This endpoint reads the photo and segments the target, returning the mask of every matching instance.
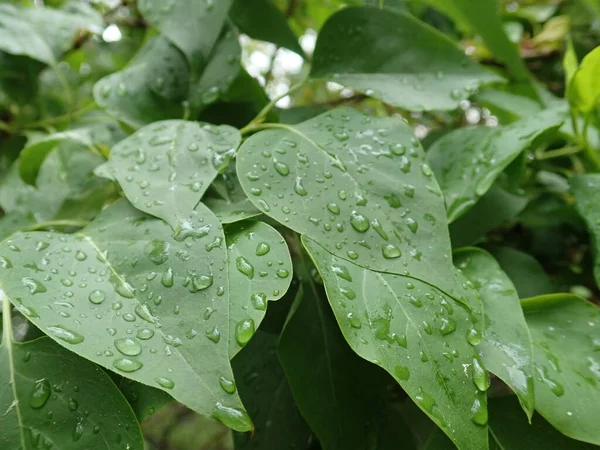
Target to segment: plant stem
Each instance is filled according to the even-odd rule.
[[[36,128],[43,127],[65,121],[69,121],[79,116],[83,115],[96,107],[96,103],[93,101],[89,103],[76,110],[63,115],[50,118],[31,123],[26,125],[27,128]]]
[[[588,138],[588,131],[591,120],[590,114],[585,119],[583,128],[581,138],[584,148],[586,157],[588,161],[593,167],[595,171],[600,171],[600,153],[594,148],[590,146]]]
[[[89,224],[89,221],[83,220],[53,220],[34,224],[27,228],[27,231],[34,231],[57,226],[61,226],[80,227],[78,228],[84,227]]]
[[[304,78],[299,82],[291,87],[287,92],[271,100],[258,114],[251,122],[239,131],[243,134],[249,130],[254,128],[256,124],[261,123],[278,101],[287,96],[295,92],[301,88],[307,83],[308,79]]]
[[[267,129],[283,129],[290,130],[291,127],[289,125],[277,123],[255,123],[251,122],[250,124],[240,130],[240,133],[243,135],[247,134],[251,132],[256,131]]]
[[[545,160],[565,156],[576,154],[582,151],[583,148],[576,146],[569,146],[558,149],[547,151],[536,157],[537,160]]]

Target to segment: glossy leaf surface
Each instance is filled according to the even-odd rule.
[[[0,245],[5,268],[0,274],[0,282],[7,296],[25,316],[60,344],[88,359],[133,380],[164,390],[191,408],[207,416],[212,416],[233,428],[244,431],[252,426],[236,393],[226,391],[221,384],[233,383],[228,353],[229,319],[229,288],[223,232],[219,223],[206,207],[200,205],[189,220],[197,225],[196,234],[180,240],[173,239],[171,228],[163,221],[146,216],[122,200],[104,211],[91,225],[73,235],[40,232],[15,234]]]
[[[46,337],[24,343],[13,342],[10,304],[0,291],[0,296],[3,300],[3,337],[0,349],[0,407],[4,413],[0,417],[0,445],[7,449],[66,448],[89,448],[109,450],[126,446],[133,450],[142,450],[144,446],[140,429],[133,412],[110,378],[99,367],[68,351]],[[102,402],[98,403],[98,392],[102,392]]]
[[[404,12],[365,7],[342,9],[329,19],[319,34],[310,77],[330,80],[388,103],[405,109],[422,111],[431,110],[448,110],[457,108],[458,104],[482,84],[501,81],[502,79],[468,59],[450,39]]]
[[[600,47],[597,47],[584,57],[580,65],[573,75],[569,88],[569,100],[575,109],[585,114],[589,114],[593,112],[598,105],[600,98],[600,83],[598,83],[598,74],[600,71]]]
[[[517,394],[524,409],[529,418],[533,415],[535,399],[534,392],[532,340],[519,301],[516,290],[511,281],[491,255],[483,250],[472,248],[464,248],[454,253],[454,263],[471,283],[481,296],[485,318],[485,329],[482,341],[478,349],[485,367],[501,379]],[[481,383],[489,384],[489,377],[479,369],[478,375]]]
[[[595,246],[593,250],[595,258],[595,267],[594,272],[597,285],[600,286],[600,203],[599,199],[600,193],[600,175],[596,174],[590,174],[574,177],[571,181],[571,185],[575,200],[575,205],[578,212],[583,218],[587,225]]]
[[[108,161],[100,170],[118,181],[128,199],[136,208],[162,219],[169,223],[175,231],[183,236],[189,230],[186,221],[206,190],[218,174],[221,168],[225,167],[241,141],[239,131],[227,126],[216,126],[181,120],[155,122],[139,130],[131,136],[117,144],[112,150]]]
[[[597,387],[600,382],[600,360],[598,353],[600,346],[600,309],[595,305],[573,295],[557,294],[527,299],[521,302],[523,307],[534,345],[536,410],[557,429],[567,436],[600,446],[600,431],[595,420],[600,403],[600,395]]]

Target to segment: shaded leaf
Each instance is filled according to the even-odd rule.
[[[230,329],[229,340],[229,353],[231,358],[246,344],[260,324],[265,315],[268,302],[278,300],[286,293],[289,288],[292,276],[292,265],[287,245],[282,236],[271,226],[259,221],[244,221],[226,227],[227,256],[229,269],[231,303],[229,310]]]
[[[453,110],[476,89],[481,85],[502,79],[471,61],[443,34],[403,12],[364,7],[360,8],[345,8],[331,17],[320,31],[314,54],[311,78],[331,80],[395,106],[412,110]]]
[[[109,377],[97,366],[64,349],[47,337],[24,343],[13,342],[10,303],[3,298],[3,338],[0,350],[0,374],[2,386],[0,393],[0,409],[4,412],[0,417],[0,445],[5,449],[56,448],[89,448],[111,450],[121,446],[127,446],[133,450],[142,450],[144,446],[140,429],[132,410]],[[102,392],[102,402],[98,402],[98,392]]]
[[[252,426],[236,393],[228,393],[221,385],[233,382],[228,353],[228,339],[220,336],[229,336],[229,290],[227,270],[222,264],[226,257],[221,226],[207,208],[200,204],[188,220],[202,231],[184,240],[173,240],[171,228],[163,221],[146,216],[123,200],[105,210],[87,227],[75,234],[47,233],[19,233],[0,244],[0,253],[13,268],[0,272],[0,281],[7,296],[35,325],[63,346],[130,379],[164,390],[184,404],[204,415],[211,416],[237,430],[246,431]]]
[[[453,247],[456,248],[473,244],[484,238],[486,233],[504,224],[517,216],[526,206],[530,199],[525,196],[516,194],[508,191],[494,184],[479,200],[469,211],[450,224],[449,230]]]
[[[408,125],[396,118],[371,119],[353,110],[338,109],[295,126],[277,125],[275,129],[257,133],[246,140],[238,152],[236,161],[242,187],[254,204],[263,212],[301,234],[325,282],[329,299],[339,324],[353,349],[366,359],[381,365],[396,378],[413,398],[420,398],[421,406],[466,449],[472,441],[484,449],[487,436],[484,429],[471,421],[471,409],[475,401],[477,412],[485,411],[485,400],[474,387],[471,375],[463,373],[462,363],[470,364],[476,352],[467,342],[467,330],[477,332],[470,320],[477,321],[475,314],[468,315],[465,309],[479,310],[478,301],[450,262],[450,245],[441,195],[419,142],[414,138]],[[431,344],[441,345],[445,339],[452,343],[448,348],[429,350]],[[408,354],[402,351],[403,335],[409,340]],[[421,350],[431,363],[421,362]]]
[[[228,126],[216,126],[181,120],[155,122],[146,126],[113,147],[107,163],[98,169],[99,173],[105,173],[118,182],[129,200],[135,207],[168,222],[179,236],[183,237],[190,231],[186,221],[190,214],[221,169],[225,167],[239,145],[241,137],[238,131]]]
[[[270,42],[280,47],[284,47],[293,51],[299,55],[304,56],[303,51],[299,44],[298,39],[287,23],[287,19],[283,13],[268,0],[234,0],[230,12],[231,17],[236,26],[245,34],[254,39]]]
[[[302,255],[301,260],[296,268],[302,284],[279,341],[278,354],[298,408],[319,440],[323,450],[366,449],[375,447],[379,450],[414,449],[410,432],[401,418],[385,403],[386,389],[390,382],[383,371],[355,355],[344,341],[332,316],[323,289],[312,280],[309,266]]]
[[[555,131],[563,122],[551,112],[537,115],[503,127],[477,127],[457,129],[443,136],[430,147],[427,155],[444,195],[448,214],[448,221],[452,222],[465,213],[487,192],[501,172],[539,137],[548,132]]]
[[[517,293],[511,281],[491,255],[483,250],[474,248],[466,248],[454,252],[454,263],[471,283],[481,296],[486,319],[483,339],[478,349],[486,368],[506,383],[517,395],[525,412],[530,419],[533,414],[535,400],[534,395],[532,342],[519,301]],[[478,383],[489,384],[489,379],[486,374],[473,368]]]
[[[596,420],[600,403],[600,396],[598,388],[600,381],[600,359],[597,355],[600,348],[600,308],[575,295],[557,294],[526,299],[521,302],[534,344],[536,410],[564,435],[600,446],[600,432]]]
[[[0,218],[0,241],[4,240],[12,234],[17,231],[22,230],[35,223],[35,221],[29,216],[18,212],[14,212]]]
[[[158,408],[174,400],[166,392],[143,384],[123,377],[118,384],[120,390],[131,406],[136,416],[140,422],[153,414]]]
[[[264,332],[259,330],[245,348],[232,361],[233,370],[236,377],[241,398],[248,407],[255,426],[253,434],[235,434],[236,449],[280,450],[286,448],[291,448],[299,450],[306,450],[313,435],[295,404],[289,385],[277,356],[276,348],[278,336]]]
[[[585,221],[589,230],[594,248],[595,263],[594,274],[598,286],[600,286],[600,205],[598,198],[600,191],[600,175],[596,174],[589,174],[573,177],[571,180],[571,186],[575,199],[575,206],[578,212]]]
[[[544,269],[538,261],[531,255],[509,247],[493,246],[489,246],[487,249],[494,257],[500,265],[503,271],[507,274],[517,290],[520,299],[554,293],[557,289],[552,279],[545,273]]]
[[[236,174],[234,164],[230,164],[228,170],[217,178],[213,184],[214,189],[218,195],[204,197],[203,202],[215,215],[219,220],[223,224],[233,223],[260,215],[261,213],[250,201],[242,189]],[[218,189],[214,186],[218,185]]]

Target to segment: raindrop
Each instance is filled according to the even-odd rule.
[[[253,335],[255,331],[255,324],[253,319],[246,319],[239,322],[236,327],[235,334],[237,342],[241,346],[245,346],[249,341]]]
[[[95,290],[90,293],[88,298],[90,302],[94,304],[98,304],[102,303],[105,299],[105,297],[106,297],[104,292],[100,290]]]
[[[262,293],[256,293],[251,295],[251,301],[254,308],[258,310],[266,310],[267,306],[267,301],[266,294]]]
[[[347,281],[351,282],[352,278],[348,270],[345,266],[340,266],[332,265],[331,268],[332,272],[336,274],[339,277]]]
[[[115,340],[114,344],[117,349],[123,354],[127,356],[136,356],[140,354],[142,350],[141,346],[135,339],[129,338],[123,338]]]
[[[230,394],[234,394],[236,391],[236,386],[234,381],[226,379],[225,377],[221,377],[219,382],[221,387],[226,393]]]
[[[352,313],[348,313],[347,316],[349,322],[352,328],[360,329],[362,325],[360,318],[359,318]]]
[[[472,422],[478,425],[483,426],[487,425],[488,421],[488,413],[486,404],[478,398],[476,398],[473,403],[471,410],[471,418]]]
[[[87,256],[83,251],[79,250],[75,253],[75,258],[79,261],[83,261],[88,258],[87,257]]]
[[[169,267],[163,274],[161,278],[161,283],[166,287],[172,287],[174,282],[174,278],[172,268]]]
[[[29,290],[30,294],[34,295],[36,294],[43,293],[47,291],[46,287],[40,282],[39,281],[29,277],[26,277],[21,279],[22,284]]]
[[[73,331],[57,325],[58,326],[50,326],[46,328],[53,336],[70,344],[78,344],[84,341],[84,337],[77,333]]]
[[[442,324],[440,328],[440,333],[444,336],[448,335],[452,333],[456,330],[456,323],[453,318],[448,318],[442,317],[441,320]]]
[[[275,161],[274,166],[276,170],[280,175],[285,176],[289,175],[290,171],[288,166],[284,163],[280,162],[276,162]]]
[[[42,408],[47,402],[50,397],[51,393],[51,388],[49,382],[45,379],[41,379],[36,382],[32,391],[31,392],[29,400],[29,404],[31,408],[38,409]]]
[[[395,245],[391,244],[386,244],[386,245],[382,247],[382,253],[385,259],[393,259],[397,258],[401,256],[401,251]]]
[[[230,428],[237,429],[247,429],[251,423],[251,421],[247,413],[240,409],[225,406],[220,402],[218,402],[213,410],[212,417]]]
[[[368,230],[370,226],[369,221],[366,217],[361,214],[357,213],[356,211],[352,211],[350,219],[351,226],[357,231],[363,233]]]
[[[139,361],[127,358],[121,358],[114,361],[113,366],[117,369],[123,372],[129,373],[134,372],[142,368],[143,364]]]
[[[166,389],[171,389],[173,388],[175,384],[174,384],[173,380],[167,378],[161,377],[159,377],[154,380],[160,385],[160,386]]]
[[[190,291],[193,293],[206,289],[213,285],[214,280],[213,275],[203,275],[199,276],[194,276],[192,280],[192,287]]]
[[[408,367],[399,365],[395,367],[394,371],[397,379],[404,381],[408,380],[410,377],[410,372]]]
[[[142,328],[144,329],[139,329],[136,334],[137,338],[143,340],[148,340],[152,338],[154,334],[153,330],[146,328]]]
[[[215,343],[217,343],[220,341],[221,335],[219,330],[217,326],[214,326],[211,330],[207,330],[205,334],[208,339]]]
[[[276,273],[279,278],[286,278],[290,275],[289,274],[288,270],[284,269],[278,269]]]
[[[306,196],[307,192],[302,183],[302,178],[298,177],[296,177],[294,188],[295,193],[301,196]]]
[[[270,252],[270,245],[266,242],[262,242],[260,243],[259,243],[256,249],[256,255],[259,256],[263,256]]]
[[[490,384],[490,379],[488,371],[483,366],[479,358],[475,357],[472,364],[473,376],[473,380],[475,384],[480,391],[485,391],[489,388]]]
[[[245,275],[250,279],[253,279],[254,275],[254,268],[252,264],[244,257],[239,255],[236,259],[236,267],[239,272]]]

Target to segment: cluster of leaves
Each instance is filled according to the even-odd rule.
[[[172,399],[235,430],[236,448],[284,449],[586,449],[600,446],[600,310],[597,305],[600,274],[600,48],[584,39],[568,39],[564,25],[572,5],[539,4],[501,9],[497,0],[356,1],[272,2],[265,0],[144,0],[112,9],[71,0],[47,8],[0,1],[0,292],[3,336],[0,351],[0,446],[7,449],[62,448],[143,449],[139,422]],[[350,91],[357,108],[337,107],[346,100],[280,111],[241,64],[240,33],[284,47],[305,58],[306,77],[289,92],[336,83]],[[540,59],[564,54],[564,95],[558,96],[536,78],[523,56],[527,49]],[[463,126],[461,108],[470,108],[471,100],[498,119],[500,126]],[[320,27],[314,54],[305,54],[296,37],[310,27]],[[108,23],[117,24],[124,38],[107,44],[98,37]],[[436,124],[422,143],[413,132],[418,123]],[[600,18],[599,4],[591,0],[585,5]]]

